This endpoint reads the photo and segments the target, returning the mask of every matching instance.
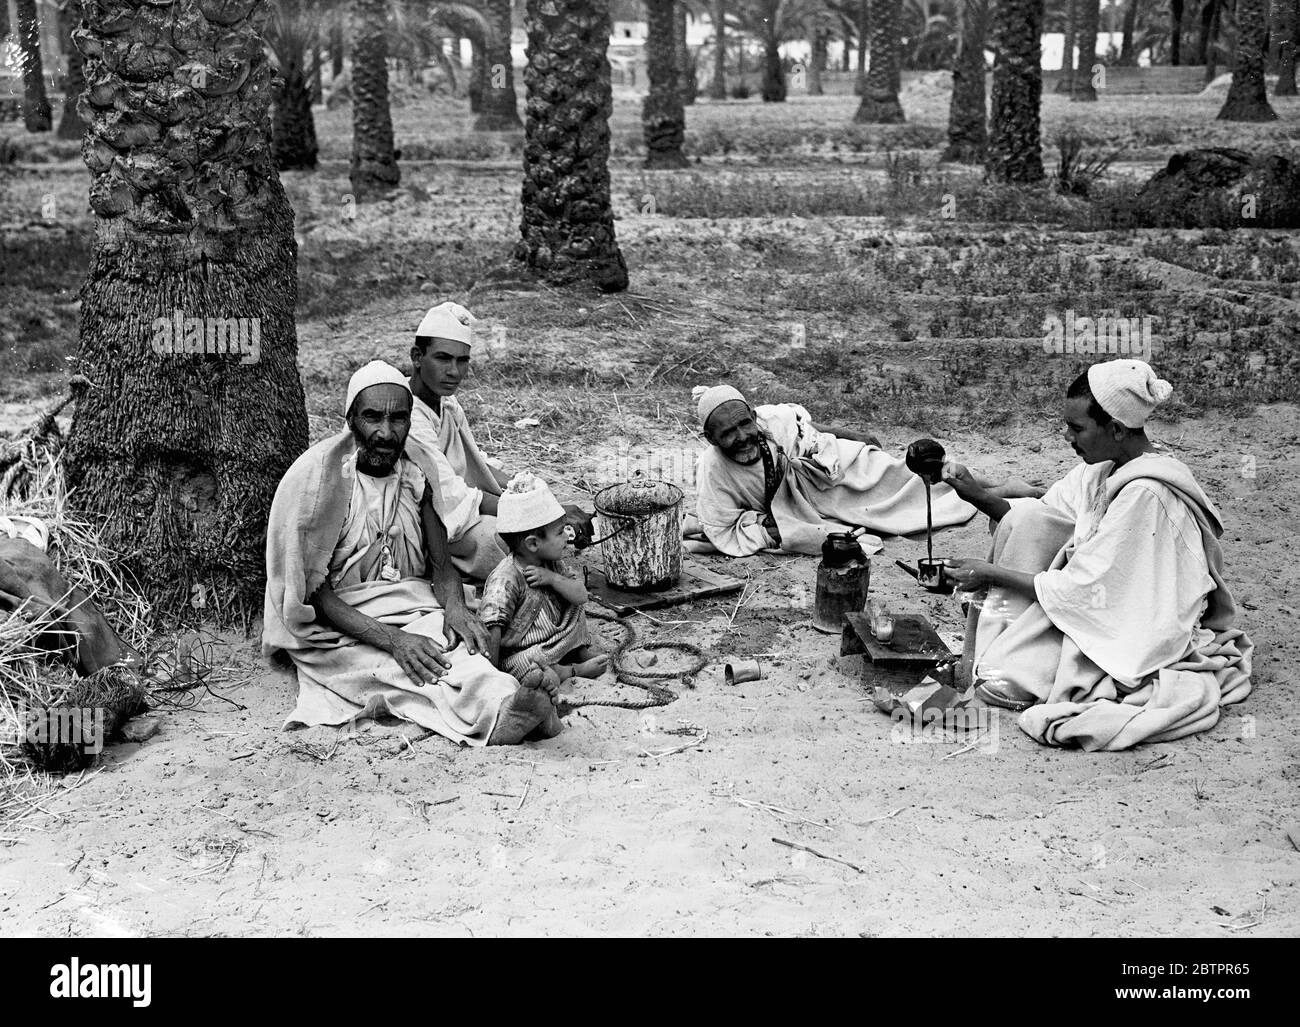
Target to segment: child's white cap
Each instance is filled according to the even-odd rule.
[[[565,515],[565,511],[553,494],[548,485],[538,476],[530,472],[520,472],[513,476],[508,483],[499,500],[497,518],[497,531],[508,533],[529,531],[544,527]]]

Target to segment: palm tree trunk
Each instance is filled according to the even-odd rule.
[[[292,213],[270,156],[268,115],[271,69],[258,32],[267,15],[267,0],[221,8],[222,23],[206,20],[202,0],[179,0],[163,9],[144,0],[84,4],[85,25],[74,36],[85,58],[87,135],[83,151],[91,176],[89,199],[97,223],[82,300],[78,367],[94,383],[79,399],[68,443],[68,473],[76,507],[99,528],[124,571],[135,576],[160,614],[199,616],[229,625],[261,610],[264,588],[266,523],[276,485],[308,441],[303,391],[298,374],[294,311],[297,289]]]
[[[696,99],[697,87],[695,72],[695,62],[687,42],[687,9],[683,0],[679,0],[675,5],[674,22],[675,47],[678,66],[678,82],[683,105],[693,105]]]
[[[1170,16],[1171,20],[1170,37],[1170,65],[1177,66],[1181,64],[1181,45],[1182,27],[1184,12],[1184,0],[1170,0]]]
[[[1136,54],[1134,50],[1134,41],[1137,17],[1140,5],[1140,0],[1127,0],[1122,26],[1122,35],[1119,65],[1129,67],[1136,66]]]
[[[1064,34],[1061,75],[1056,84],[1054,93],[1072,95],[1076,66],[1075,53],[1077,41],[1078,7],[1080,0],[1065,0],[1066,8],[1066,22]]]
[[[785,71],[780,52],[780,41],[776,37],[774,24],[769,21],[764,42],[764,70],[761,94],[764,102],[785,102],[787,94],[787,89]]]
[[[1097,95],[1094,79],[1097,57],[1096,53],[1100,18],[1100,0],[1077,0],[1079,17],[1078,35],[1079,39],[1079,66],[1074,78],[1071,100],[1077,102],[1097,102]]]
[[[810,56],[807,91],[809,95],[824,96],[823,74],[827,61],[829,34],[825,29],[818,27],[813,30],[810,42]]]
[[[355,199],[360,201],[396,186],[401,179],[395,153],[388,88],[387,47],[387,6],[385,0],[353,0],[356,21],[353,45],[352,89],[353,141],[350,171],[350,179]]]
[[[858,41],[857,46],[857,75],[855,79],[854,94],[860,97],[864,95],[866,89],[867,47],[869,28],[869,14],[870,0],[860,0],[857,12]]]
[[[0,3],[0,40],[6,40],[10,32],[10,23],[8,7],[8,0],[3,0]]]
[[[343,74],[344,65],[345,46],[341,11],[332,15],[329,33],[329,45],[332,89],[337,79]]]
[[[685,115],[678,80],[678,66],[675,42],[674,19],[675,0],[643,0],[647,23],[646,52],[649,90],[642,107],[643,131],[647,154],[645,166],[649,168],[678,168],[686,166],[687,162],[682,152],[685,128]]]
[[[1275,30],[1278,48],[1278,79],[1274,92],[1275,96],[1297,96],[1296,68],[1297,52],[1297,33],[1300,29],[1300,0],[1275,0]]]
[[[611,28],[608,0],[527,0],[528,65],[525,72],[527,124],[525,133],[521,236],[513,257],[556,286],[590,284],[605,292],[623,291],[628,285],[627,268],[615,238],[608,166],[612,96],[607,52]]]
[[[714,76],[708,86],[708,100],[727,100],[727,22],[727,0],[715,0],[712,9],[712,21],[714,21]]]
[[[1197,48],[1197,64],[1204,66],[1208,63],[1213,25],[1217,9],[1218,0],[1204,0],[1200,9],[1200,24]]]
[[[1275,121],[1277,116],[1268,102],[1264,74],[1264,51],[1267,33],[1267,0],[1237,0],[1235,14],[1237,26],[1237,36],[1232,80],[1225,103],[1218,116],[1218,120],[1241,121]]]
[[[486,12],[493,31],[485,44],[488,69],[487,87],[482,97],[480,113],[473,126],[475,131],[511,131],[521,127],[513,79],[513,68],[510,47],[512,28],[511,0],[487,0]]]
[[[712,17],[715,35],[714,40],[714,66],[712,80],[709,87],[709,98],[713,100],[726,100],[725,68],[726,58],[725,47],[726,43],[725,26],[725,18],[726,0],[713,0]]]
[[[984,50],[988,23],[988,0],[964,0],[960,8],[960,38],[953,73],[953,91],[950,105],[947,147],[942,156],[942,160],[976,164],[983,164],[987,147],[987,122]]]
[[[59,11],[59,26],[60,36],[67,59],[67,73],[65,87],[65,99],[56,135],[63,139],[82,139],[86,126],[78,111],[78,101],[85,87],[84,67],[82,54],[73,41],[72,34],[81,22],[81,0],[65,0]]]
[[[45,88],[41,53],[38,14],[35,0],[16,0],[15,11],[18,33],[24,90],[23,113],[25,127],[28,132],[48,132],[52,126],[52,110]]]
[[[487,61],[483,43],[475,39],[471,39],[471,68],[467,91],[469,100],[470,112],[476,114],[482,111],[482,98],[488,86]]]
[[[990,177],[998,181],[1018,183],[1040,182],[1044,177],[1041,153],[1040,109],[1041,105],[1041,33],[1044,9],[1042,0],[996,0],[991,22],[993,49],[996,55],[993,78],[989,144],[986,168]]]
[[[316,168],[318,149],[313,117],[311,89],[304,60],[305,52],[299,50],[281,54],[280,80],[272,113],[272,151],[278,170],[309,170]]]
[[[899,31],[900,0],[870,0],[870,63],[862,99],[854,118],[855,122],[877,124],[900,123],[906,120],[898,97],[898,71],[897,66]]]
[[[321,48],[314,42],[310,52],[311,58],[308,80],[311,104],[316,104],[323,101],[323,60]]]

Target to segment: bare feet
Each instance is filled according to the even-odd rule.
[[[591,658],[575,664],[571,665],[573,676],[588,678],[597,678],[607,669],[609,660],[608,655],[601,653]]]

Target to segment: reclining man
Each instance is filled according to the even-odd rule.
[[[1068,388],[1064,406],[1065,438],[1083,461],[1037,500],[1007,500],[989,494],[958,464],[946,468],[945,480],[996,523],[991,561],[961,560],[948,572],[961,589],[988,589],[986,601],[968,611],[963,669],[979,697],[994,705],[1021,710],[1020,727],[1041,743],[1116,751],[1143,742],[1173,740],[1214,726],[1222,705],[1240,701],[1249,695],[1252,643],[1235,624],[1235,604],[1222,575],[1221,517],[1186,464],[1156,452],[1143,425],[1173,388],[1141,360],[1121,359],[1094,364]]]
[[[285,726],[343,725],[360,718],[387,713],[457,741],[473,745],[518,743],[534,732],[548,738],[562,729],[548,692],[520,684],[487,661],[488,636],[481,622],[466,608],[461,580],[449,560],[438,466],[431,453],[409,434],[412,398],[406,378],[392,366],[375,360],[352,375],[344,407],[348,429],[309,448],[290,468],[276,491],[268,526],[263,650],[268,656],[283,648],[297,667],[299,699]]]
[[[926,529],[925,483],[898,459],[883,451],[873,436],[814,423],[807,409],[790,403],[752,407],[736,388],[722,385],[694,390],[698,415],[710,446],[697,458],[697,523],[687,522],[686,537],[697,540],[692,548],[703,549],[700,534],[711,548],[731,556],[748,556],[770,547],[794,553],[818,554],[827,533],[861,526],[883,534],[902,535]],[[932,486],[932,519],[936,528],[966,523],[977,511],[946,484]],[[1021,483],[998,487],[997,494],[1040,495],[1041,491]],[[862,534],[863,549],[880,550],[880,538]]]

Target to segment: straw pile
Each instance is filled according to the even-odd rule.
[[[48,790],[50,781],[32,773],[33,769],[63,772],[84,767],[91,757],[76,745],[31,745],[27,740],[30,712],[57,707],[103,708],[105,738],[140,707],[149,690],[142,678],[124,667],[112,667],[86,678],[78,677],[65,659],[53,657],[38,645],[37,638],[51,628],[58,615],[29,599],[16,610],[0,613],[0,819],[35,791]],[[111,554],[92,525],[76,517],[70,509],[61,458],[63,437],[53,418],[62,405],[42,416],[30,432],[16,440],[0,444],[0,515],[38,517],[49,529],[48,555],[71,586],[81,589],[102,612],[124,642],[140,653],[146,651],[151,631],[152,610],[138,588],[115,569]]]

